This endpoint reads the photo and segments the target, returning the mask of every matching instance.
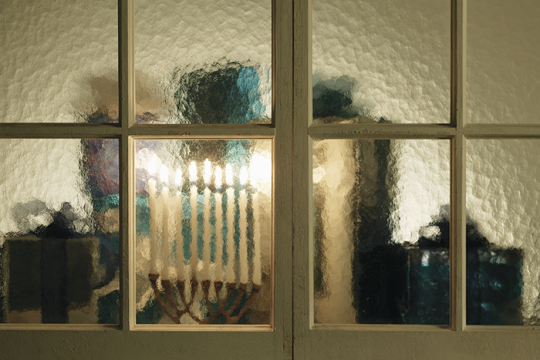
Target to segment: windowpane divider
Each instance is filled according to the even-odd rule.
[[[82,124],[78,123],[68,124],[34,123],[30,123],[18,124],[11,123],[0,126],[0,138],[114,138],[122,135],[122,127],[118,124]]]
[[[134,293],[134,289],[130,289],[129,281],[134,275],[129,266],[134,259],[135,250],[129,245],[131,239],[134,235],[130,233],[130,224],[134,221],[135,215],[130,209],[135,200],[130,196],[134,187],[134,177],[129,171],[133,166],[133,141],[130,137],[130,128],[134,122],[135,116],[135,49],[134,39],[135,25],[135,9],[134,0],[118,0],[119,40],[119,101],[121,129],[120,156],[120,286],[120,314],[119,325],[122,330],[130,331],[130,324],[134,323],[134,313],[130,318],[130,311],[134,308],[135,302],[130,290]]]
[[[336,138],[342,139],[357,138],[416,138],[450,138],[456,135],[456,129],[449,124],[431,124],[427,125],[415,124],[313,124],[308,129],[308,135],[314,139],[323,138],[327,139]]]
[[[274,136],[276,131],[272,125],[261,124],[259,125],[252,124],[246,125],[209,124],[185,124],[171,125],[134,125],[129,128],[129,136],[136,136],[207,136],[218,135],[226,137],[258,136]]]
[[[459,333],[463,331],[466,321],[466,303],[465,238],[466,223],[465,196],[466,185],[465,178],[465,147],[464,130],[466,107],[466,18],[467,0],[451,0],[451,101],[450,116],[451,124],[456,128],[456,135],[451,142],[451,150],[450,209],[450,315],[450,327]]]

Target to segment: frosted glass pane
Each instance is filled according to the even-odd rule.
[[[164,0],[158,1],[136,0],[136,89],[136,123],[223,124],[268,123],[271,118],[272,0],[180,0]]]
[[[538,38],[540,31],[540,3],[535,0],[518,0],[514,1],[494,0],[474,0],[467,3],[467,121],[475,123],[521,123],[538,124],[540,109],[540,42]]]
[[[0,7],[0,64],[0,122],[32,122],[59,123],[82,122],[87,123],[118,122],[118,56],[117,1],[113,0],[84,1],[80,0],[61,1],[47,0],[6,0]]]
[[[448,123],[450,98],[450,1],[417,0],[413,1],[391,0],[338,0],[314,0],[312,20],[313,117],[315,122],[362,122],[364,117],[370,118],[369,122],[418,123]]]
[[[540,210],[540,161],[537,156],[540,151],[540,141],[527,139],[514,140],[467,140],[467,314],[467,325],[540,325],[540,269],[538,240],[540,233],[540,221],[538,217]]]
[[[118,324],[119,319],[119,203],[118,140],[96,139],[74,139],[64,140],[42,139],[0,140],[0,197],[2,201],[0,212],[0,323]]]
[[[272,305],[272,257],[271,253],[272,229],[272,182],[271,140],[136,140],[136,252],[137,324],[270,324]]]
[[[450,175],[449,140],[320,140],[314,142],[313,169],[314,195],[314,255],[315,323],[328,324],[449,324],[449,223]]]

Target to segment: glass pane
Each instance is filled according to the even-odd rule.
[[[51,0],[42,1],[18,0],[16,1],[3,1],[0,10],[0,61],[0,122],[24,122],[65,123],[76,122],[93,123],[118,122],[118,57],[117,0],[82,1],[78,0],[60,2]]]
[[[272,140],[136,140],[136,250],[137,324],[270,324],[272,305],[272,257],[271,252],[272,230]]]
[[[539,191],[540,163],[538,156],[540,149],[540,140],[518,139],[514,140],[467,140],[467,325],[540,325],[540,270],[538,238],[540,233],[540,195]]]
[[[476,0],[467,2],[467,121],[474,123],[521,123],[538,124],[540,109],[540,67],[540,42],[537,35],[540,31],[540,3],[535,0],[518,0],[514,1],[496,0]]]
[[[74,139],[64,140],[42,139],[0,140],[0,155],[2,167],[0,174],[0,192],[3,205],[0,209],[0,323],[118,324],[119,319],[119,203],[118,140],[96,139]]]
[[[315,323],[326,324],[449,324],[449,235],[450,163],[449,142],[445,140],[319,140],[314,143],[313,174],[314,190],[314,255]]]
[[[449,123],[450,73],[450,1],[416,0],[412,1],[392,0],[369,0],[365,1],[349,0],[313,0],[312,30],[313,106],[313,120],[317,123],[342,122],[370,123],[374,122],[413,123]]]
[[[163,0],[159,1],[137,0],[136,5],[136,95],[136,123],[215,124],[269,123],[271,118],[272,0],[204,0],[200,1],[182,0]]]

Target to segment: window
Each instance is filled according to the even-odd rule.
[[[517,197],[535,199],[537,191],[531,188],[530,176],[540,164],[527,154],[536,152],[540,130],[535,109],[536,81],[538,77],[535,68],[539,54],[536,46],[526,44],[534,39],[530,34],[538,30],[537,16],[533,16],[539,9],[537,4],[522,4],[529,7],[524,12],[517,7],[505,8],[503,1],[492,6],[482,1],[447,1],[446,16],[429,24],[443,31],[440,59],[446,58],[448,81],[441,75],[442,90],[436,95],[446,99],[437,107],[429,108],[414,119],[399,118],[395,114],[387,119],[392,123],[373,122],[367,101],[365,107],[345,116],[336,113],[347,107],[347,98],[339,98],[341,92],[323,94],[325,89],[335,89],[335,84],[312,79],[312,72],[317,76],[325,76],[313,71],[312,57],[325,51],[335,51],[336,58],[347,58],[350,54],[340,55],[338,48],[312,50],[312,36],[314,21],[318,20],[317,9],[324,2],[299,1],[295,2],[276,0],[272,2],[272,85],[271,116],[251,124],[229,124],[209,125],[202,123],[177,123],[158,111],[147,111],[161,106],[160,100],[156,102],[155,91],[164,83],[154,82],[144,71],[151,73],[160,68],[154,55],[158,50],[149,47],[147,59],[136,58],[138,49],[148,39],[150,44],[163,42],[158,34],[170,19],[166,14],[175,12],[173,2],[164,7],[155,4],[141,5],[141,14],[135,15],[139,0],[119,0],[118,5],[118,25],[116,29],[115,3],[103,1],[84,5],[75,3],[68,6],[74,19],[82,19],[76,14],[86,14],[87,6],[94,6],[110,34],[104,44],[100,44],[97,34],[95,44],[79,44],[84,50],[84,56],[96,55],[90,45],[104,48],[106,55],[96,57],[107,70],[97,83],[87,85],[84,97],[78,101],[81,116],[76,124],[65,124],[66,114],[73,114],[74,102],[68,101],[68,108],[62,106],[69,94],[60,91],[62,87],[70,89],[70,82],[59,82],[57,88],[51,90],[45,85],[46,81],[35,74],[37,60],[23,75],[31,79],[35,78],[35,88],[48,89],[42,94],[30,85],[21,86],[16,84],[3,90],[11,98],[20,97],[22,106],[17,107],[8,101],[1,102],[0,141],[22,150],[2,155],[4,174],[14,171],[6,167],[22,162],[33,164],[39,169],[40,157],[24,158],[24,147],[32,146],[46,154],[54,153],[56,158],[71,161],[81,153],[116,147],[118,152],[117,181],[101,184],[88,189],[87,198],[79,200],[81,204],[92,200],[92,193],[107,188],[111,194],[119,194],[116,205],[105,205],[101,212],[89,216],[114,229],[101,235],[110,244],[117,233],[118,275],[116,288],[107,288],[107,294],[115,293],[118,298],[110,300],[118,305],[118,313],[102,312],[92,326],[71,324],[69,328],[58,324],[36,325],[28,324],[6,325],[1,342],[4,353],[13,358],[31,358],[52,356],[69,357],[75,354],[80,357],[124,357],[189,356],[196,358],[231,356],[242,359],[261,358],[277,359],[286,358],[309,359],[346,358],[429,358],[434,356],[488,358],[499,358],[511,351],[515,357],[532,358],[538,351],[538,337],[534,314],[538,314],[533,301],[526,305],[530,314],[528,323],[522,321],[520,326],[494,325],[487,320],[475,326],[468,313],[475,305],[470,303],[468,273],[473,267],[468,252],[470,237],[466,209],[481,225],[482,234],[486,234],[486,228],[509,239],[513,236],[534,239],[534,234],[526,234],[525,228],[538,229],[535,218],[524,214],[533,213],[538,202],[532,200],[527,208],[517,209],[508,201]],[[273,303],[268,325],[235,325],[234,329],[216,326],[207,327],[196,325],[178,328],[176,324],[147,325],[137,317],[141,294],[137,289],[138,281],[142,278],[138,272],[136,263],[144,257],[139,250],[138,238],[143,239],[138,225],[144,218],[141,210],[137,208],[137,201],[147,198],[145,172],[141,163],[150,162],[151,157],[145,158],[143,149],[150,149],[158,143],[164,146],[182,147],[181,142],[213,143],[220,142],[226,143],[235,140],[259,141],[272,143],[273,179],[273,220],[272,271]],[[326,213],[331,212],[330,204],[339,206],[336,198],[321,196],[316,187],[333,187],[329,180],[346,183],[345,176],[354,177],[354,171],[344,175],[343,168],[361,168],[362,164],[351,163],[351,153],[364,146],[364,155],[375,151],[376,146],[405,153],[390,160],[398,169],[410,169],[412,163],[435,178],[441,190],[426,203],[433,200],[435,208],[448,211],[448,244],[446,248],[426,251],[400,245],[398,252],[405,248],[409,265],[414,257],[419,265],[439,264],[441,269],[447,266],[448,273],[442,272],[442,282],[448,281],[448,303],[439,303],[444,294],[436,298],[439,319],[449,319],[439,322],[420,317],[416,323],[410,313],[403,317],[403,311],[381,325],[373,324],[361,317],[351,317],[351,310],[342,318],[336,317],[335,309],[322,308],[319,300],[326,301],[323,283],[330,280],[323,274],[326,270],[317,263],[317,256],[326,256],[329,261],[344,267],[352,260],[343,257],[348,252],[320,255],[317,230],[329,239],[331,234],[320,224]],[[531,274],[538,273],[534,259],[536,249],[534,241],[528,243],[503,239],[500,243],[511,244],[503,252],[474,250],[475,256],[493,259],[493,263],[510,265],[506,274],[521,274],[526,272],[512,270],[512,261],[520,263],[522,255],[534,260],[524,265]],[[347,22],[347,16],[358,17],[366,14],[377,22],[387,14],[401,16],[397,6],[406,6],[401,2],[377,2],[380,10],[366,2],[355,8],[356,2],[331,3],[330,17],[337,17],[337,22]],[[43,9],[31,2],[25,3],[24,12],[10,11],[21,3],[10,3],[0,11],[2,30],[15,45],[19,28],[9,28],[6,16],[15,13],[22,18],[25,13],[32,19],[39,19]],[[47,43],[43,41],[44,53],[42,67],[53,73],[69,66],[86,66],[83,60],[73,60],[73,55],[60,59],[53,59],[47,49]],[[71,36],[64,29],[66,22],[59,23],[54,20],[61,11],[56,3],[53,12],[46,12],[52,28],[58,30],[56,43],[76,43],[81,34],[76,31]],[[38,211],[42,205],[35,203],[36,214],[26,211],[27,226],[35,226],[47,216],[71,216],[73,211],[65,209],[56,213]],[[396,219],[411,227],[407,232],[422,230],[427,242],[432,233],[441,232],[441,224],[423,221],[411,226],[409,219]],[[75,171],[49,167],[45,171],[53,176],[60,172],[74,177],[81,176],[79,169],[101,164],[79,164],[74,162]],[[313,104],[313,98],[322,95],[344,104],[340,109],[335,108],[326,113],[321,101]],[[494,80],[505,64],[521,62],[530,72],[521,73],[518,66],[512,68],[512,76],[501,75],[499,82]],[[103,257],[108,256],[107,249],[92,239],[96,234],[91,234],[83,245],[95,252],[102,248]],[[64,262],[92,262],[100,259],[77,258],[71,255],[85,251],[66,250]],[[534,300],[537,279],[523,279],[529,298]],[[118,101],[118,105],[110,104],[102,97],[97,102],[92,98],[95,88],[112,95],[110,102]],[[26,189],[34,177],[16,170],[21,178],[28,177],[19,184],[13,182],[12,188]],[[414,161],[414,155],[428,149],[434,154],[427,162]],[[431,2],[410,2],[412,8],[430,9],[442,5]],[[482,48],[486,38],[503,40],[501,47]],[[511,20],[520,18],[524,13],[532,17],[522,26],[512,27]],[[118,57],[119,98],[115,99],[115,58]],[[87,116],[83,114],[93,114],[92,100],[97,109],[118,109],[117,114],[113,111],[101,111],[101,115]],[[160,160],[169,167],[169,180],[177,167],[161,155]],[[497,212],[493,217],[480,217],[482,206]],[[184,188],[189,190],[187,182],[188,163],[182,163]],[[489,19],[496,20],[493,24],[505,24],[506,28],[493,25],[498,35],[491,37]],[[359,117],[361,121],[331,121],[330,117]],[[96,28],[90,20],[78,20],[81,29]],[[508,184],[496,177],[502,172],[514,175]],[[198,174],[203,175],[204,150],[196,160],[199,164]],[[36,105],[51,97],[55,99],[46,110]],[[331,216],[332,226],[341,227],[342,216]],[[6,56],[10,63],[9,71],[17,71],[16,59]],[[418,34],[423,35],[430,27],[417,22],[413,21],[419,27]],[[487,199],[481,190],[487,186],[496,194]],[[511,57],[524,47],[528,49],[517,61]],[[494,159],[501,159],[500,167],[484,165]],[[115,31],[118,31],[118,54],[114,53]],[[11,79],[12,74],[0,71],[0,79]],[[240,2],[234,4],[246,14],[250,11]],[[338,156],[332,159],[327,158],[332,146]],[[421,102],[433,95],[425,89],[425,97],[418,95]],[[26,117],[34,119],[31,124],[17,123]],[[341,5],[356,10],[346,13],[339,9]],[[114,179],[115,170],[109,167],[108,179]],[[334,77],[349,75],[346,71],[328,75]],[[88,289],[79,289],[79,296],[88,296]],[[343,143],[348,143],[348,154],[338,153],[344,148]],[[212,16],[203,24],[212,29]],[[407,23],[398,19],[394,30]],[[513,220],[501,226],[500,217]],[[495,197],[505,199],[504,204],[491,200]],[[51,263],[45,272],[54,271],[55,263]],[[205,116],[217,118],[210,108]],[[31,242],[24,238],[21,244],[32,247]],[[521,280],[510,276],[508,281],[512,284]],[[379,27],[366,27],[358,31],[371,31]],[[171,263],[171,269],[176,260],[171,257],[164,261]],[[166,49],[174,48],[175,43],[165,43]],[[210,160],[214,165],[222,161],[217,157]],[[375,207],[366,206],[367,213],[375,211]],[[490,307],[489,302],[480,303],[480,307]],[[189,70],[195,74],[201,69],[194,67]],[[50,316],[67,316],[49,311]],[[145,61],[149,68],[140,73]],[[348,190],[340,196],[347,197],[352,193]],[[193,2],[186,2],[186,7],[195,7]],[[410,155],[408,163],[398,163]],[[23,247],[12,251],[29,252]],[[222,4],[209,1],[205,6]],[[499,54],[504,61],[493,61]],[[35,42],[27,53],[37,48]],[[387,169],[379,164],[381,174]],[[147,260],[151,261],[152,256],[149,249]],[[511,91],[503,91],[508,83]],[[170,196],[176,194],[171,185]],[[88,224],[81,222],[76,226],[83,227]],[[191,200],[187,191],[184,200]],[[53,124],[55,119],[61,119],[61,123]],[[104,265],[103,278],[108,275]],[[185,218],[185,228],[191,226]],[[113,322],[106,319],[117,319],[118,325]],[[222,37],[231,36],[226,30]],[[196,38],[200,34],[194,33],[189,36]],[[499,179],[490,184],[489,178]],[[41,274],[34,275],[35,279],[41,279]],[[195,49],[191,55],[197,55],[199,50]],[[374,160],[364,156],[365,162]],[[334,166],[334,170],[326,166],[330,163]],[[517,224],[518,217],[525,224]],[[184,245],[186,257],[190,253]],[[399,323],[406,317],[407,324]],[[177,79],[183,79],[181,70]],[[345,304],[350,307],[350,301],[346,299]],[[421,63],[415,65],[422,71]],[[63,195],[69,196],[69,188]],[[495,286],[500,278],[494,278]],[[220,198],[212,195],[215,202]],[[199,109],[195,114],[205,113]],[[18,298],[26,299],[24,293]],[[7,300],[1,299],[4,307]],[[377,119],[385,116],[382,112]],[[389,36],[399,36],[397,32]],[[51,64],[59,64],[56,69]],[[204,108],[206,104],[196,104]],[[172,206],[169,211],[177,211]],[[488,241],[496,239],[492,235]],[[220,10],[207,10],[212,13]],[[151,278],[147,284],[150,289]],[[398,211],[397,215],[406,216]],[[202,222],[207,220],[201,215]],[[43,316],[38,312],[35,317]],[[509,14],[507,18],[500,14]],[[64,244],[67,250],[70,244]],[[521,44],[516,39],[524,40]]]

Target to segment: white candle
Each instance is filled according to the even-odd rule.
[[[183,246],[182,225],[183,216],[182,199],[182,174],[181,169],[177,169],[175,179],[175,183],[178,188],[175,198],[176,227],[176,252],[177,276],[178,280],[185,280],[184,269],[184,259]]]
[[[240,268],[240,283],[247,283],[248,279],[248,270],[247,247],[247,196],[245,188],[240,191],[239,206],[239,219],[240,237],[239,246]],[[247,183],[248,173],[246,168],[241,168],[240,181],[242,186],[246,186]]]
[[[204,181],[205,185],[204,196],[204,214],[203,212],[204,219],[203,242],[203,280],[210,280],[210,242],[211,238],[210,219],[210,201],[211,193],[209,187],[210,183],[211,171],[211,163],[207,158],[204,163],[205,167],[204,174]]]
[[[156,182],[152,177],[148,182],[149,203],[148,204],[150,212],[150,274],[157,274],[156,259],[157,261],[157,235],[156,212]],[[157,164],[158,160],[155,154],[149,164],[148,171],[149,175],[154,175],[157,170]]]
[[[214,274],[215,281],[223,281],[222,266],[223,243],[222,234],[222,196],[220,192],[222,187],[222,171],[220,167],[217,167],[215,173],[215,181],[216,191],[215,195],[216,203],[215,215],[216,219],[215,225],[216,229],[215,242],[216,240],[215,267],[215,276]]]
[[[190,220],[192,238],[191,241],[191,257],[190,261],[191,271],[191,277],[194,281],[197,277],[197,267],[198,263],[197,244],[197,178],[197,170],[195,162],[192,162],[189,167],[191,187],[190,201],[191,209],[191,222]]]
[[[260,224],[259,201],[259,194],[256,188],[252,198],[253,213],[254,223],[254,229],[253,239],[254,243],[253,272],[253,283],[260,285],[261,283],[261,259],[260,240],[261,242],[260,233]]]
[[[228,228],[227,237],[227,251],[228,255],[227,270],[226,278],[228,283],[235,282],[234,265],[235,254],[234,245],[234,213],[235,215],[234,206],[234,195],[232,169],[228,163],[226,166],[226,183],[228,186],[227,191],[227,230]]]
[[[163,186],[161,194],[162,218],[162,258],[163,268],[161,278],[169,280],[170,279],[170,275],[168,263],[168,256],[170,252],[169,241],[169,236],[170,232],[169,225],[169,190],[166,184],[168,181],[168,170],[166,166],[162,166],[160,173],[160,178],[163,183]]]
[[[270,159],[259,154],[255,154],[251,159],[250,172],[250,181],[253,188],[252,204],[253,208],[253,240],[254,244],[253,263],[253,283],[256,284],[261,285],[261,274],[262,270],[261,259],[261,237],[260,202],[259,198],[261,188],[265,188],[272,176],[272,165]]]

